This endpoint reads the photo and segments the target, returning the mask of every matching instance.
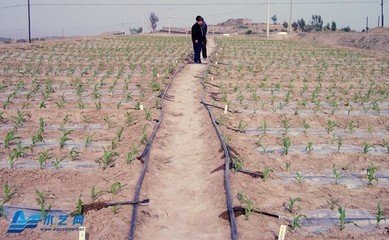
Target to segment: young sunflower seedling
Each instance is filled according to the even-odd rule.
[[[350,123],[349,121],[348,128],[350,133],[356,132],[355,131],[356,125],[355,124],[352,120]]]
[[[152,113],[150,109],[144,109],[145,113],[145,118],[146,120],[151,121],[152,119]]]
[[[247,220],[249,219],[249,215],[250,215],[254,208],[254,204],[253,203],[249,198],[249,197],[244,194],[245,193],[239,192],[237,196],[238,196],[238,198],[239,202],[243,205],[244,209],[244,214]]]
[[[14,129],[10,130],[12,131],[7,132],[7,133],[4,140],[4,146],[5,148],[9,148],[11,144],[13,144],[16,139],[18,139],[18,137],[16,137],[16,130]]]
[[[291,164],[290,162],[285,162],[285,170],[288,171],[290,170]]]
[[[126,124],[128,127],[132,125],[133,125],[134,121],[134,118],[132,114],[128,112],[126,112]]]
[[[340,135],[336,140],[337,146],[337,150],[339,154],[341,148],[343,145],[343,139]]]
[[[142,130],[142,134],[141,143],[143,145],[147,143],[148,139],[146,129],[147,131],[147,125],[144,125]]]

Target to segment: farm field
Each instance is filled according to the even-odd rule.
[[[389,196],[389,164],[388,160],[389,146],[389,103],[388,99],[389,67],[389,58],[371,55],[362,51],[338,48],[323,45],[293,41],[265,41],[252,38],[219,37],[205,84],[207,88],[207,104],[213,105],[213,112],[223,133],[224,139],[229,146],[232,160],[232,187],[235,197],[235,206],[242,206],[246,216],[237,216],[239,235],[241,239],[273,239],[277,237],[280,224],[290,225],[286,239],[383,239],[388,237],[388,223],[381,219],[388,216]],[[256,210],[279,215],[279,219],[255,213]]]
[[[164,90],[172,74],[183,65],[191,46],[188,37],[141,36],[137,37],[122,37],[88,38],[43,42],[32,45],[10,46],[5,45],[0,47],[0,158],[0,184],[2,191],[0,195],[0,240],[11,236],[6,234],[7,228],[15,210],[9,206],[30,207],[40,209],[43,215],[52,214],[48,210],[62,210],[66,213],[77,212],[77,206],[98,202],[112,203],[132,200],[135,187],[142,165],[137,159],[144,149],[149,137],[160,114],[160,95]],[[86,212],[84,222],[90,239],[124,239],[128,236],[132,206],[124,205]],[[63,232],[45,231],[36,230],[14,235],[11,239],[77,239],[78,231]],[[55,213],[54,225],[57,225],[59,211]],[[66,223],[68,227],[73,227],[70,216]]]

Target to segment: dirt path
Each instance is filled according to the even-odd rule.
[[[192,64],[186,66],[181,73],[177,75],[167,95],[172,96],[172,101],[166,101],[166,109],[164,121],[154,143],[149,164],[149,168],[142,191],[143,197],[150,198],[150,206],[141,209],[139,217],[139,225],[136,235],[136,239],[152,240],[163,239],[228,239],[230,234],[228,222],[218,217],[226,208],[223,180],[223,171],[211,172],[222,165],[224,161],[220,152],[219,154],[220,145],[210,120],[205,109],[199,102],[202,91],[202,87],[198,78],[206,69],[206,65],[196,65]],[[211,53],[214,46],[214,41],[210,39],[208,48]]]

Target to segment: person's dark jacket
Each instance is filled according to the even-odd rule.
[[[207,25],[205,21],[203,21],[203,25],[201,26],[203,30],[203,39],[204,37],[203,41],[206,41],[207,29],[208,31],[207,26]]]
[[[194,44],[196,39],[197,41],[198,39],[199,44],[200,43],[203,41],[204,37],[203,32],[201,26],[202,25],[200,25],[196,22],[192,27],[191,35],[192,33],[192,40]]]

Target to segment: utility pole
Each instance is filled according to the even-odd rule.
[[[29,41],[30,45],[32,43],[31,36],[31,24],[30,9],[30,0],[28,0],[28,25],[29,37]]]
[[[168,13],[169,15],[169,36],[171,33],[171,18],[170,9]]]
[[[381,0],[381,27],[384,27],[384,13],[383,0]]]
[[[292,8],[293,0],[291,0],[290,3],[290,9],[289,24],[289,35],[291,38],[292,28]]]
[[[380,16],[378,16],[378,23],[377,27],[380,27]]]
[[[366,20],[366,32],[370,31],[369,30],[369,19],[367,15]]]
[[[267,0],[267,37],[269,37],[269,32],[270,28],[269,30],[270,15],[270,11],[269,0]]]

